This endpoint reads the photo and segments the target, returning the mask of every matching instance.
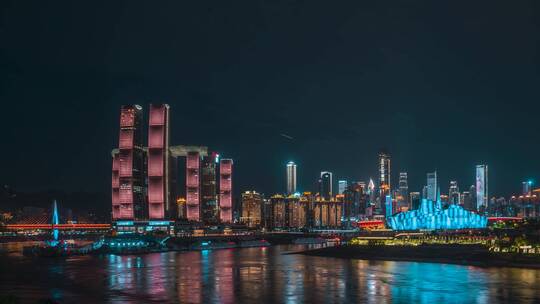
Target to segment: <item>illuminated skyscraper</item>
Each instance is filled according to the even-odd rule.
[[[191,151],[187,153],[186,160],[186,207],[187,219],[193,221],[200,221],[200,156],[200,152]]]
[[[333,187],[332,189],[333,181],[333,176],[332,172],[324,171],[322,171],[320,177],[320,196],[327,200],[330,200],[333,194]]]
[[[221,159],[220,162],[220,184],[219,182],[220,192],[219,202],[220,210],[220,218],[222,223],[232,223],[232,177],[233,159]]]
[[[522,194],[523,196],[527,196],[532,194],[532,181],[524,181],[526,182],[522,182]]]
[[[476,168],[476,205],[477,211],[481,212],[488,207],[488,165],[477,165]]]
[[[408,174],[405,172],[400,172],[399,181],[399,192],[404,201],[407,203],[409,198],[408,191]]]
[[[427,199],[432,201],[434,202],[438,201],[437,193],[438,191],[438,184],[437,173],[436,171],[431,173],[427,173]]]
[[[287,163],[286,171],[287,179],[287,194],[294,194],[297,190],[297,165],[292,161],[291,161]]]
[[[216,152],[202,158],[201,165],[201,186],[200,190],[201,194],[200,198],[201,200],[201,217],[203,222],[207,224],[216,224],[219,220],[219,211],[217,187],[216,174],[217,165],[219,161],[219,156]]]
[[[121,107],[120,120],[119,145],[118,150],[113,152],[112,189],[112,215],[114,220],[121,219],[144,219],[146,215],[145,193],[145,175],[146,169],[144,165],[144,156],[142,132],[142,107],[138,105],[126,105]]]
[[[449,190],[448,199],[450,204],[454,204],[458,205],[460,202],[460,195],[459,188],[457,182],[458,181],[450,181],[450,186]]]
[[[241,194],[242,214],[240,221],[245,224],[249,227],[259,227],[262,223],[262,219],[263,197],[258,193],[254,191],[247,191]]]
[[[410,200],[409,198],[410,204],[410,208],[411,210],[415,210],[419,208],[420,207],[421,197],[420,192],[410,192]]]
[[[339,180],[338,183],[338,194],[343,194],[346,189],[347,189],[348,183],[346,180]]]
[[[166,104],[156,105],[150,104],[149,118],[148,139],[148,205],[149,219],[176,218],[176,204],[171,197],[170,188],[170,180],[169,129],[169,106]]]
[[[381,203],[386,201],[386,196],[391,193],[391,163],[390,154],[384,150],[379,153],[379,195]]]

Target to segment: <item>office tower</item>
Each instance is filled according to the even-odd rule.
[[[263,218],[262,215],[263,203],[263,199],[262,195],[254,191],[247,191],[241,194],[241,199],[242,213],[240,221],[245,224],[249,227],[257,227],[261,226]]]
[[[289,227],[294,228],[305,228],[308,224],[308,220],[309,210],[310,198],[306,196],[296,196],[292,197],[287,197],[289,213],[288,214]]]
[[[343,194],[346,189],[347,189],[348,183],[346,180],[339,180],[338,183],[338,194]]]
[[[222,223],[232,223],[233,219],[232,218],[232,175],[233,159],[220,159],[220,181],[219,185],[220,189],[219,203],[220,209],[220,219]]]
[[[274,226],[273,223],[273,218],[274,218],[272,201],[269,199],[264,199],[263,197],[263,209],[262,213],[263,218],[262,221],[262,225],[265,229],[270,230],[272,230]]]
[[[448,199],[449,203],[452,204],[458,205],[460,202],[460,197],[459,188],[457,182],[458,181],[450,181],[450,186],[449,190]]]
[[[408,194],[408,174],[405,172],[400,172],[399,181],[399,191],[401,198],[402,196],[402,201],[403,201],[408,204],[409,195]]]
[[[386,195],[390,195],[391,183],[391,168],[390,163],[391,165],[390,157],[389,153],[385,151],[381,151],[379,154],[379,193],[380,201],[382,202],[386,201]]]
[[[522,182],[522,195],[525,196],[530,196],[532,193],[532,181],[524,181],[526,182]]]
[[[119,143],[118,150],[113,152],[112,189],[112,216],[114,220],[121,219],[144,219],[146,207],[145,200],[145,170],[142,131],[142,107],[138,105],[126,105],[121,107],[120,118],[120,122]]]
[[[410,209],[415,210],[416,210],[420,207],[421,197],[420,192],[410,192],[410,200],[409,198],[410,204]]]
[[[423,186],[422,191],[422,199],[428,199],[428,189],[427,191],[428,187],[427,186]]]
[[[170,180],[169,131],[169,106],[165,104],[158,105],[150,104],[149,115],[148,140],[148,205],[149,219],[153,219],[176,218],[176,206],[173,207],[172,199],[170,196]]]
[[[437,195],[438,187],[437,173],[436,171],[431,173],[427,173],[427,199],[436,202],[438,199]]]
[[[472,206],[471,199],[470,191],[463,191],[460,196],[461,196],[461,200],[460,198],[461,203],[466,210],[473,210]]]
[[[392,216],[394,210],[393,209],[393,200],[390,194],[385,197],[385,205],[384,203],[385,208],[384,213],[387,218],[391,216]]]
[[[327,171],[322,171],[320,177],[320,196],[324,198],[325,200],[329,200],[332,198],[333,192],[332,186],[333,184],[333,175],[332,173]]]
[[[375,186],[373,181],[374,180],[370,178],[369,182],[367,186],[366,193],[368,196],[368,202],[370,206],[375,206],[376,204],[376,195]]]
[[[477,210],[476,205],[476,187],[475,185],[471,185],[469,189],[468,194],[467,196],[464,196],[464,201],[465,209],[472,211],[476,211]]]
[[[487,208],[488,200],[488,165],[477,165],[476,168],[476,211],[483,212]]]
[[[201,161],[201,182],[200,186],[201,214],[202,221],[206,224],[215,224],[219,222],[219,210],[216,175],[217,167],[219,160],[219,154],[215,153],[203,157]]]
[[[297,191],[296,186],[297,188],[297,166],[294,162],[290,161],[291,162],[288,162],[286,167],[287,183],[287,194],[293,194]]]
[[[187,152],[186,159],[186,211],[187,219],[193,221],[200,221],[200,188],[199,190],[200,182],[200,153],[195,151]]]
[[[346,221],[353,220],[353,221],[366,216],[366,213],[368,205],[368,195],[366,194],[365,183],[363,182],[358,182],[350,185],[344,192],[344,198],[345,206],[344,210],[346,215],[345,218]]]
[[[271,220],[273,228],[285,228],[289,226],[289,221],[288,223],[289,218],[288,214],[289,208],[288,209],[286,198],[278,194],[271,197],[270,201],[271,207],[271,212],[273,216]]]
[[[375,192],[375,186],[373,181],[370,177],[370,180],[367,187],[367,194],[370,194]]]

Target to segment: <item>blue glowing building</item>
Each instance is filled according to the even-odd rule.
[[[457,205],[449,205],[448,208],[443,208],[440,201],[434,202],[423,198],[419,209],[400,213],[393,216],[387,217],[388,225],[394,230],[406,230],[429,229],[457,229],[480,228],[486,228],[488,220],[487,217],[478,214],[474,212],[468,211]]]

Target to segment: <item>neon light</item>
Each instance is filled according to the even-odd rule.
[[[134,224],[134,222],[132,221],[117,221],[117,226],[133,226]]]
[[[170,222],[168,221],[151,221],[150,220],[149,225],[154,226],[166,226],[170,224]]]
[[[430,200],[422,199],[420,208],[416,210],[399,213],[391,217],[387,218],[388,223],[393,230],[406,230],[429,229],[454,229],[477,228],[483,228],[487,227],[488,218],[474,212],[468,211],[457,205],[451,205],[446,209],[441,208],[439,204],[437,204]]]

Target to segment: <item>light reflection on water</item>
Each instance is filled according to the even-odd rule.
[[[0,257],[0,294],[14,294],[31,301],[48,297],[62,302],[75,303],[176,303],[323,303],[350,302],[373,303],[395,302],[410,303],[451,303],[540,302],[540,295],[537,291],[540,281],[540,270],[504,268],[487,268],[442,264],[351,260],[293,255],[284,255],[282,252],[300,250],[302,246],[277,246],[264,248],[229,249],[194,252],[171,252],[132,256],[121,256],[111,255],[74,257],[66,259],[29,259],[18,257]]]

